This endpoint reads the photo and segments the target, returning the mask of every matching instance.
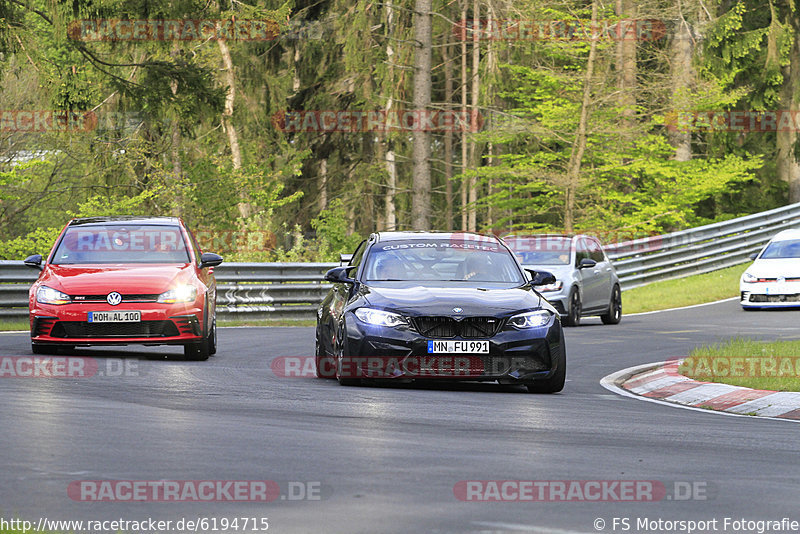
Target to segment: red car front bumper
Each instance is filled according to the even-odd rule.
[[[187,304],[136,303],[132,302],[121,306],[114,307],[104,303],[89,303],[58,305],[37,304],[30,312],[31,336],[32,343],[39,344],[86,345],[114,345],[137,344],[157,345],[166,344],[183,344],[200,341],[203,337],[204,312],[202,308],[195,307],[195,303]],[[140,322],[106,322],[100,323],[88,322],[89,311],[141,311],[141,318]]]

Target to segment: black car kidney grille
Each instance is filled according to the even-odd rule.
[[[417,331],[422,335],[427,337],[446,338],[458,337],[467,338],[486,338],[494,336],[499,330],[502,325],[502,320],[492,317],[466,317],[459,321],[451,317],[441,316],[424,316],[411,319]]]
[[[158,300],[159,294],[126,294],[122,296],[122,302],[155,302]],[[71,300],[75,303],[90,302],[94,303],[97,302],[106,302],[107,294],[101,295],[75,295],[71,296]]]
[[[58,321],[51,331],[51,337],[71,338],[136,337],[148,338],[153,337],[167,337],[178,336],[179,332],[173,321],[147,321],[124,323],[91,323],[79,321]]]

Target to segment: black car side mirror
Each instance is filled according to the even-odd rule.
[[[749,259],[751,260],[755,260],[758,257],[759,253],[757,252],[749,255]]]
[[[525,269],[531,274],[532,278],[531,284],[535,286],[539,286],[552,284],[556,283],[556,278],[552,273],[545,271],[536,271],[532,269]]]
[[[35,268],[41,270],[43,269],[42,264],[43,259],[41,254],[36,254],[28,257],[24,260],[24,264],[28,267]]]
[[[337,283],[354,284],[356,281],[348,276],[348,270],[353,269],[355,266],[350,266],[348,267],[336,267],[328,271],[325,275],[324,279],[330,282]]]
[[[223,262],[223,258],[219,255],[214,253],[203,253],[201,256],[200,268],[214,267],[219,265]]]
[[[597,263],[596,261],[589,258],[583,258],[579,263],[578,265],[578,269],[583,269],[595,267]]]

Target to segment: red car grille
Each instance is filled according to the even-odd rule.
[[[451,317],[441,316],[424,316],[412,318],[413,325],[420,334],[427,337],[448,338],[456,337],[469,338],[486,338],[494,336],[502,326],[503,320],[492,317],[467,317],[459,321]]]
[[[122,302],[155,302],[158,300],[159,294],[122,294]],[[106,302],[107,293],[102,295],[71,295],[72,302],[77,303],[89,302],[93,303],[100,302]]]
[[[142,338],[171,337],[180,335],[178,329],[173,321],[160,321],[156,320],[126,323],[91,323],[80,321],[60,321],[56,323],[51,332],[51,337],[62,338],[110,338],[133,337]]]

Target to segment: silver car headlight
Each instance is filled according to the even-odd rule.
[[[354,313],[359,320],[365,323],[377,326],[394,327],[408,324],[404,317],[396,313],[370,308],[359,308]]]
[[[560,291],[563,287],[563,281],[558,280],[554,283],[536,287],[536,290],[540,292],[545,292]]]
[[[51,304],[58,305],[67,304],[71,302],[70,296],[62,292],[47,286],[42,286],[37,289],[36,298],[37,302],[45,304]]]
[[[546,310],[538,310],[519,314],[513,316],[508,320],[508,324],[513,327],[520,329],[534,328],[543,326],[549,323],[554,314]]]

